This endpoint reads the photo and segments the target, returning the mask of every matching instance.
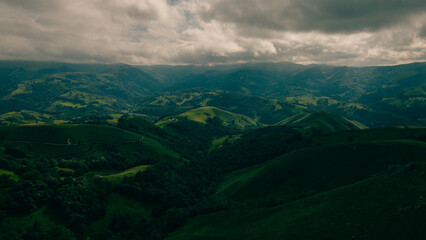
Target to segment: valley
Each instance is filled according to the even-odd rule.
[[[79,64],[47,62],[0,61],[0,239],[254,239],[425,239],[426,197],[426,62],[384,67],[339,67],[323,65],[302,65],[290,63],[253,63],[205,66],[134,66],[123,64]]]

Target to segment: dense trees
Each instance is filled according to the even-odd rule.
[[[55,231],[67,238],[87,236],[97,239],[161,239],[168,233],[185,222],[188,217],[232,207],[229,203],[220,202],[210,198],[222,177],[234,170],[263,161],[284,153],[293,147],[302,143],[300,134],[292,129],[281,127],[251,131],[238,141],[240,130],[224,127],[218,118],[211,118],[204,124],[182,119],[161,129],[144,120],[120,119],[119,127],[136,132],[156,140],[164,145],[176,150],[182,156],[181,160],[166,158],[151,162],[147,159],[140,158],[139,163],[149,163],[154,165],[143,172],[139,172],[133,176],[125,177],[122,182],[113,184],[89,173],[94,170],[111,169],[125,169],[131,167],[133,163],[114,146],[102,146],[111,152],[108,157],[85,156],[55,159],[26,154],[21,147],[11,146],[5,152],[6,157],[0,159],[0,168],[8,169],[18,173],[21,179],[17,182],[2,177],[2,183],[9,183],[9,192],[0,196],[0,218],[16,213],[31,214],[43,207],[47,207],[54,217],[60,219],[60,224],[54,228],[42,228],[38,222],[29,227],[21,237],[25,239],[42,239]],[[107,233],[90,233],[89,229],[92,223],[104,216],[111,191],[153,206],[151,218],[134,219],[124,214],[114,214],[109,221]],[[225,135],[230,137],[220,150],[214,152],[206,158],[212,139]]]
[[[162,129],[145,120],[121,118],[119,126],[161,143],[166,148],[173,148],[181,157],[169,156],[150,158],[153,154],[140,145],[133,152],[136,160],[130,158],[125,153],[127,145],[117,145],[97,142],[89,147],[102,149],[110,155],[103,155],[101,151],[91,154],[91,148],[85,154],[54,158],[36,154],[30,149],[34,147],[26,143],[5,143],[0,146],[0,168],[5,170],[10,175],[0,175],[0,236],[9,239],[48,239],[52,236],[62,239],[145,239],[153,240],[161,239],[181,225],[190,217],[222,210],[275,206],[283,202],[279,200],[239,201],[218,199],[214,194],[224,177],[233,171],[264,162],[299,148],[316,146],[327,141],[356,143],[366,137],[371,141],[369,133],[364,136],[356,131],[317,135],[313,133],[283,126],[267,127],[243,132],[223,126],[217,118],[210,118],[205,125],[184,119],[169,124]],[[402,129],[395,130],[379,129],[380,138],[392,139],[396,137],[424,141],[424,130]],[[131,168],[135,164],[151,164],[145,171],[131,174],[113,180],[101,176],[103,171],[114,169],[121,170]],[[119,196],[143,205],[143,215],[130,206],[125,212],[127,202],[119,202],[112,200],[114,196]],[[27,223],[20,232],[8,226],[18,225],[13,219],[27,217]],[[215,150],[210,149],[213,140],[226,135],[226,140]]]

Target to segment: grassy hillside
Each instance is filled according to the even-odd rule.
[[[0,177],[1,175],[5,175],[9,176],[9,178],[15,181],[18,181],[19,180],[19,176],[14,173],[14,172],[2,169],[0,169]]]
[[[272,63],[270,64],[256,64],[238,65],[224,69],[218,68],[184,77],[182,80],[176,82],[171,89],[187,89],[196,87],[250,94],[268,98],[282,100],[299,108],[309,110],[326,110],[365,123],[368,127],[407,124],[424,125],[426,117],[424,109],[426,101],[425,95],[426,85],[425,79],[426,69],[426,63],[416,63],[403,65],[383,67],[366,67],[360,68],[327,66],[323,65],[311,65],[305,66],[288,63]]]
[[[196,88],[174,92],[160,93],[155,96],[143,98],[140,108],[136,111],[143,114],[161,117],[170,114],[176,115],[190,110],[209,106],[240,114],[245,115],[260,123],[267,124],[272,124],[285,118],[304,111],[290,104],[280,101],[239,93],[224,91]]]
[[[426,63],[420,63],[383,67],[366,67],[360,68],[313,65],[306,66],[288,63],[264,63],[209,67],[203,66],[156,66],[134,67],[122,64],[114,65],[96,65],[1,61],[0,66],[0,114],[9,114],[3,122],[24,123],[42,121],[86,119],[107,121],[111,119],[111,114],[141,113],[154,119],[169,114],[177,114],[193,109],[205,106],[211,106],[248,116],[257,121],[266,124],[273,124],[285,118],[298,113],[325,110],[359,121],[370,127],[394,125],[422,125],[426,123],[425,107],[426,77]],[[51,119],[35,114],[12,114],[24,110],[51,115]]]
[[[246,239],[250,240],[265,239],[379,239],[414,239],[418,240],[426,238],[426,231],[423,225],[426,214],[426,202],[424,197],[426,193],[426,167],[423,163],[409,166],[397,166],[392,170],[377,176],[313,196],[275,207],[240,210],[224,211],[192,218],[182,227],[168,236],[166,240],[215,239]]]
[[[426,151],[426,132],[425,128],[394,127],[386,128],[341,131],[311,137],[312,142],[304,147],[294,150],[275,159],[232,172],[222,181],[213,197],[218,201],[232,206],[226,210],[191,218],[181,227],[169,235],[166,239],[354,239],[402,239],[409,235],[411,239],[423,239],[426,235],[421,222],[426,216],[426,202],[424,198],[426,186],[426,163],[424,158]],[[225,144],[222,148],[235,151],[239,149],[239,142],[251,143],[253,148],[257,146],[266,146],[263,137],[267,136],[272,140],[277,127],[269,127],[242,136],[233,143]],[[213,153],[223,151],[219,149]],[[216,156],[221,159],[221,155]]]
[[[375,142],[381,141],[410,140],[426,141],[426,128],[412,127],[396,127],[378,128],[359,130],[349,130],[324,134],[320,132],[310,131],[302,131],[282,125],[284,126],[270,126],[246,132],[243,134],[234,136],[221,143],[221,147],[210,153],[209,157],[209,161],[218,165],[218,167],[232,170],[236,170],[270,160],[284,154],[296,149],[339,144],[347,144]]]
[[[387,169],[392,165],[403,165],[413,162],[425,161],[424,154],[426,150],[426,143],[412,140],[401,140],[397,141],[387,141],[379,142],[335,145],[297,150],[265,163],[231,173],[220,186],[216,195],[220,197],[242,201],[256,200],[265,202],[271,200],[289,201],[315,194],[360,181]]]
[[[424,224],[426,217],[426,128],[418,127],[425,123],[426,63],[421,63],[384,67],[338,67],[322,65],[306,66],[288,63],[264,63],[205,66],[152,66],[104,65],[0,61],[0,239],[164,239],[168,233],[171,239],[426,239]]]
[[[255,121],[248,117],[240,114],[233,113],[220,109],[213,107],[203,107],[195,109],[180,114],[175,117],[168,117],[163,119],[156,123],[157,126],[163,127],[169,123],[177,121],[182,118],[201,123],[206,124],[208,119],[212,119],[215,118],[221,122],[224,126],[229,128],[242,130],[254,128],[258,127],[258,125]]]
[[[103,178],[109,180],[114,183],[118,183],[122,181],[124,177],[133,177],[136,173],[145,171],[150,165],[140,165],[126,170],[117,172],[118,171],[106,171],[92,172],[93,174],[98,175]]]
[[[324,133],[339,131],[359,129],[363,129],[368,128],[362,124],[358,122],[349,120],[337,115],[323,111],[319,111],[312,113],[300,114],[290,117],[279,122],[274,125],[284,125],[304,129],[310,129],[312,128]]]
[[[163,87],[162,83],[143,71],[126,65],[104,65],[102,70],[95,66],[81,66],[69,64],[41,63],[24,63],[20,66],[18,62],[13,63],[1,62],[0,67],[0,75],[2,79],[0,86],[0,114],[5,115],[0,118],[3,122],[23,123],[32,122],[51,122],[55,120],[71,120],[75,119],[100,120],[106,121],[114,118],[109,114],[124,114],[135,108],[135,104],[141,97],[150,95],[159,90]],[[20,111],[26,110],[25,115]]]
[[[177,159],[180,156],[175,152],[164,146],[155,140],[145,136],[115,127],[96,125],[64,124],[66,125],[26,125],[22,126],[14,125],[0,127],[0,137],[2,140],[2,146],[10,150],[4,150],[0,152],[3,156],[26,157],[32,154],[52,158],[57,158],[72,159],[79,158],[79,161],[90,162],[94,165],[106,163],[111,159],[119,165],[117,170],[133,164],[137,165],[155,162],[169,157]]]
[[[59,144],[68,144],[68,139],[71,140],[70,144],[75,144],[79,143],[83,144],[87,144],[99,142],[104,142],[135,141],[141,138],[141,136],[137,134],[117,128],[113,127],[98,125],[63,124],[65,125],[13,125],[0,127],[0,136],[7,141],[22,141],[46,143]]]
[[[231,134],[238,130],[226,128],[219,120],[216,121],[211,118],[207,121],[206,119],[206,124],[179,117],[179,120],[177,116],[167,118],[156,125],[146,120],[139,118],[124,118],[119,121],[118,127],[146,136],[159,142],[166,147],[167,147],[180,154],[181,157],[188,159],[198,159],[203,158],[212,145],[211,141],[215,138]],[[175,120],[171,120],[173,117]]]

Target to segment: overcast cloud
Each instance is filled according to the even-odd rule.
[[[421,61],[426,61],[426,1],[421,0],[248,0],[45,0],[0,0],[0,60],[28,60],[82,62],[144,64],[205,64],[268,61],[289,61],[305,64],[315,63],[358,66],[371,65],[387,65]]]

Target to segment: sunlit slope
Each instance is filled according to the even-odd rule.
[[[4,123],[24,123],[53,122],[53,120],[66,120],[92,118],[88,120],[107,119],[113,119],[110,114],[124,114],[135,108],[141,97],[150,95],[159,90],[164,86],[150,75],[136,68],[126,65],[105,65],[102,71],[97,72],[88,65],[82,68],[75,65],[52,64],[52,66],[34,63],[23,64],[12,64],[8,67],[4,61],[0,65],[0,76],[2,80],[0,84],[0,121]]]
[[[232,92],[209,89],[194,88],[181,91],[158,93],[157,95],[144,98],[136,112],[147,115],[160,117],[171,114],[176,115],[194,109],[202,107],[215,107],[227,111],[244,115],[249,117],[258,122],[265,124],[273,124],[281,120],[298,113],[304,112],[304,110],[296,107],[283,101],[275,99],[269,99],[256,96]]]
[[[368,128],[362,124],[358,122],[349,120],[343,117],[330,113],[323,111],[319,111],[317,112],[304,114],[300,114],[292,116],[277,123],[276,125],[283,125],[305,129],[314,128],[322,132],[331,132],[349,130],[364,129]]]
[[[202,107],[196,109],[185,112],[174,117],[169,117],[162,120],[157,123],[158,126],[164,126],[172,122],[177,121],[182,118],[205,124],[207,123],[208,119],[216,118],[221,122],[223,126],[231,128],[243,130],[245,129],[256,128],[258,125],[254,120],[248,117],[241,114],[232,113],[215,107]]]

